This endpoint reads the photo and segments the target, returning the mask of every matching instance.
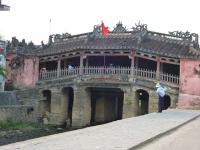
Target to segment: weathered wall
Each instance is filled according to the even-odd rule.
[[[138,114],[138,102],[136,98],[135,97],[135,90],[131,88],[127,88],[123,90],[124,92],[124,100],[123,109],[123,113],[122,117],[123,119],[125,118],[134,117],[132,116],[137,116]]]
[[[24,87],[35,87],[36,82],[38,81],[39,70],[38,66],[39,68],[39,60],[38,58],[30,57],[31,58],[26,58],[24,59],[24,63],[18,70],[17,78],[16,80],[16,84],[19,88],[21,86]]]
[[[0,106],[10,105],[14,105],[19,104],[19,102],[14,92],[0,92]]]
[[[22,91],[4,92],[0,92],[0,120],[4,120],[11,119],[17,121],[38,122],[37,121],[38,116],[37,118],[38,111],[36,106],[37,100],[37,98],[32,96],[30,93],[34,94],[36,96],[38,95],[34,93],[33,90],[27,91],[29,90],[24,90],[26,91]]]
[[[153,112],[157,112],[158,108],[158,99],[157,95],[155,91],[155,82],[151,82],[147,84],[146,82],[137,81],[133,84],[115,84],[117,83],[112,84],[110,83],[106,84],[101,82],[95,83],[97,82],[92,82],[88,83],[84,81],[74,81],[69,83],[69,81],[55,82],[53,81],[43,86],[40,85],[40,91],[46,90],[50,90],[52,95],[51,100],[51,110],[49,113],[49,123],[54,124],[62,124],[66,123],[68,110],[68,103],[69,99],[67,90],[63,93],[67,94],[63,96],[62,89],[68,89],[69,87],[73,89],[73,96],[72,121],[71,127],[78,128],[90,125],[92,119],[91,94],[91,87],[106,88],[117,88],[122,90],[124,94],[123,99],[123,104],[122,119],[131,117],[138,116],[138,112],[139,106],[138,99],[136,93],[137,90],[142,89],[146,91],[149,95],[149,104],[148,111],[149,113]],[[116,102],[110,101],[110,97],[103,97],[104,93],[97,98],[99,98],[96,102],[96,113],[94,117],[95,122],[103,122],[115,120],[115,110]],[[169,95],[171,99],[171,107],[176,107],[178,91],[178,86],[173,86],[165,85],[167,88],[167,95]],[[42,95],[40,99],[42,101]],[[106,103],[109,101],[111,103]]]
[[[90,125],[91,117],[91,92],[85,87],[74,87],[74,101],[73,105],[72,120],[72,127],[73,127],[77,128],[86,126]]]
[[[96,105],[95,120],[96,123],[103,123],[111,121],[114,121],[116,118],[116,107],[117,103],[116,105],[116,100],[112,98],[109,98],[109,96],[105,96],[105,95],[96,100]]]
[[[11,60],[17,55],[14,53],[9,53],[8,55],[7,53],[6,60],[7,60],[6,65],[6,76],[7,80],[11,81],[16,78],[15,77],[15,76],[12,75],[12,70],[10,66]]]
[[[106,97],[101,96],[103,97],[98,98],[96,101],[96,107],[95,118],[95,122],[99,123],[104,122],[105,122],[105,112],[104,114],[105,108],[105,104],[104,104],[106,99],[104,98]]]
[[[200,60],[194,60],[186,59],[182,59],[180,62],[180,89],[179,94],[178,107],[181,108],[200,109]]]
[[[54,88],[52,89],[51,90],[51,100],[50,113],[50,117],[49,115],[50,121],[49,119],[50,124],[59,125],[61,125],[65,123],[67,119],[67,107],[66,102],[68,100],[63,97],[64,96],[61,90],[61,89]]]
[[[7,71],[8,73],[7,78],[13,82],[15,86],[19,88],[26,87],[35,87],[36,82],[38,81],[39,69],[39,59],[36,57],[24,57],[23,63],[19,68],[13,69],[11,69],[10,65],[9,67],[11,60],[17,55],[13,54],[9,54],[7,57],[7,58],[9,61],[7,63]]]
[[[32,106],[24,106],[20,105],[16,105],[14,106],[0,106],[0,120],[3,121],[10,119],[16,121],[35,122],[37,122],[37,117],[36,112]]]

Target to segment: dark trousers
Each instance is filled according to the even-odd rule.
[[[159,96],[158,107],[158,112],[162,112],[164,103],[164,97]]]

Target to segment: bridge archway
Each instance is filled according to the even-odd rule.
[[[140,89],[136,91],[136,99],[138,102],[138,115],[141,115],[148,114],[149,110],[149,96],[148,92],[142,89]]]
[[[123,99],[124,95],[122,90],[118,88],[90,88],[91,92],[91,125],[100,124],[109,122],[117,120],[122,119],[123,105]]]
[[[165,95],[164,98],[164,103],[163,108],[164,110],[168,109],[171,105],[171,99],[169,95]]]
[[[62,111],[64,111],[66,115],[66,122],[68,127],[71,127],[72,123],[72,113],[74,98],[74,92],[72,87],[64,87],[62,90],[63,97],[62,102],[63,107],[62,105],[61,107]]]
[[[45,111],[46,111],[50,112],[51,110],[51,91],[49,90],[43,90],[42,92],[44,100],[43,98],[44,102],[43,100],[44,110]]]
[[[42,100],[40,100],[38,106],[38,110],[41,116],[40,116],[42,120],[41,119],[42,123],[44,118],[48,118],[49,117],[48,115],[51,111],[51,91],[49,90],[44,90],[42,91],[41,92],[42,96]]]

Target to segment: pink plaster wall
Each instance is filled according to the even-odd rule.
[[[28,87],[35,87],[35,85],[38,80],[38,76],[39,72],[38,73],[39,67],[39,62],[38,58],[30,57],[31,58],[25,58],[24,61],[23,67],[22,65],[18,70],[17,77],[17,86]]]
[[[179,94],[178,107],[181,108],[190,108],[199,109],[200,107],[200,60],[196,60],[184,59],[180,61],[180,87]]]
[[[8,81],[10,80],[11,82],[12,78],[12,70],[10,66],[9,66],[11,62],[11,60],[17,55],[14,53],[10,53],[6,55],[6,77]]]

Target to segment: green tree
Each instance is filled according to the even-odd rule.
[[[4,68],[0,66],[0,75],[4,76],[5,78],[6,72],[5,74],[5,69]]]

